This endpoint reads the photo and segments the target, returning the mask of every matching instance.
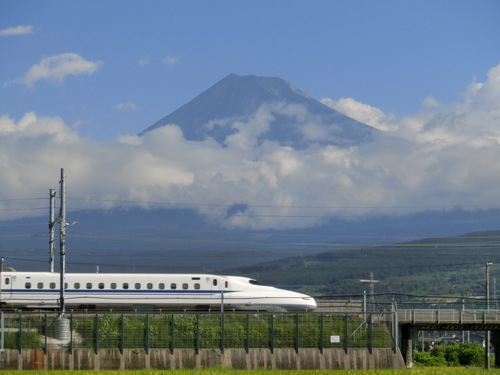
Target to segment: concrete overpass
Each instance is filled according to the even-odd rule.
[[[407,365],[411,367],[413,360],[413,347],[418,339],[418,331],[433,330],[452,331],[486,331],[485,337],[490,337],[490,344],[494,346],[495,350],[495,359],[496,367],[500,369],[500,310],[471,310],[465,309],[461,310],[449,309],[406,309],[395,311],[395,328],[394,336],[398,342],[397,344],[401,349]],[[489,351],[486,347],[485,352],[485,362],[487,369],[489,366]]]

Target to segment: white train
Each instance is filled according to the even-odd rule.
[[[242,277],[205,274],[133,274],[119,273],[113,274],[65,273],[64,303],[68,309],[135,309],[139,308],[204,310],[213,309],[275,311],[309,311],[316,309],[316,301],[308,295],[263,285],[253,279]],[[0,279],[0,303],[3,309],[21,308],[26,309],[55,309],[59,307],[60,295],[60,274],[51,272],[24,272],[2,271]]]

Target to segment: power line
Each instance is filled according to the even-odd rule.
[[[28,207],[24,208],[0,208],[0,211],[4,212],[15,211],[40,210],[47,210],[47,207]]]
[[[171,206],[204,207],[232,207],[236,205],[241,205],[250,208],[280,208],[303,209],[390,209],[388,210],[397,209],[417,209],[421,210],[448,209],[461,209],[494,208],[500,208],[500,205],[460,205],[458,208],[457,205],[443,205],[421,206],[348,206],[324,206],[296,205],[267,205],[247,204],[243,202],[239,203],[233,203],[229,204],[225,203],[198,203],[176,202],[147,201],[133,200],[105,199],[75,197],[71,196],[70,199],[75,200],[96,202],[140,204],[160,205]]]
[[[0,202],[20,201],[37,200],[45,200],[48,198],[8,198],[6,199],[0,199]]]

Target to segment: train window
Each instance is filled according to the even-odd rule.
[[[38,290],[39,289],[43,289],[43,282],[38,282],[37,285]]]
[[[87,284],[86,282],[86,289],[92,289],[92,283],[88,282]]]
[[[177,287],[176,283],[171,283],[170,288],[170,289],[175,290]]]
[[[10,278],[5,278],[5,285],[9,285],[10,283]]]
[[[163,283],[159,283],[158,288],[159,286],[160,291],[161,290],[165,289],[165,284]]]
[[[129,284],[127,283],[123,283],[123,289],[128,289],[129,288]]]
[[[188,289],[188,284],[187,283],[183,283],[182,286],[182,287],[184,290]]]
[[[111,283],[110,285],[111,289],[116,289],[117,288],[117,284],[115,283]]]
[[[225,281],[225,288],[228,288],[228,281]]]
[[[26,290],[27,289],[31,289],[31,282],[26,282],[25,285]]]
[[[218,280],[217,279],[213,279],[213,286],[217,286],[218,282]]]
[[[200,288],[200,284],[199,283],[195,283],[194,285],[194,289],[199,290]]]
[[[141,284],[139,283],[135,283],[135,289],[141,289]]]
[[[54,282],[52,282],[49,284],[50,288],[51,289],[55,289],[56,287],[56,283]]]
[[[104,289],[105,286],[104,283],[99,283],[98,286],[99,289]]]
[[[68,283],[64,283],[64,289],[68,289]]]
[[[253,285],[264,285],[264,284],[256,280],[252,279],[248,281],[250,282],[249,283]]]
[[[80,283],[76,282],[75,284],[74,282],[74,289],[80,289]]]
[[[147,283],[147,289],[153,289],[153,284],[151,283]]]

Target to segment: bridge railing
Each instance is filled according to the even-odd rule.
[[[489,323],[493,323],[500,322],[500,310],[468,309],[459,310],[451,309],[405,309],[403,310],[398,310],[398,319],[400,323],[456,323],[460,324]]]

